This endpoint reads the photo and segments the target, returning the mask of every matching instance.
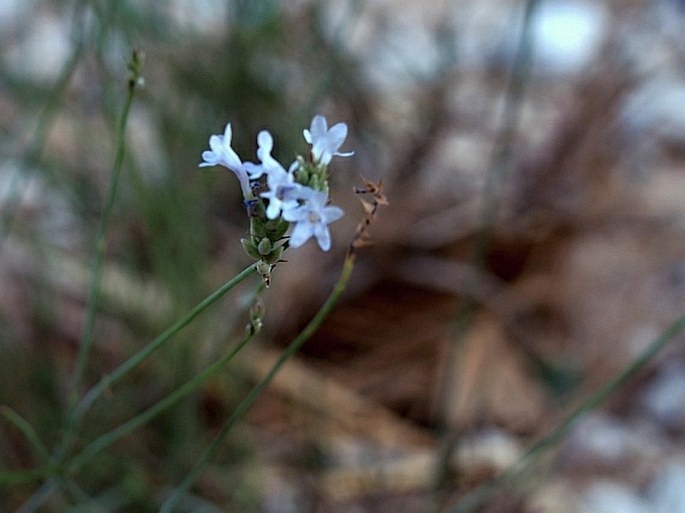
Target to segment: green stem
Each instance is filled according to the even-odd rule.
[[[51,496],[61,485],[60,480],[53,478],[44,483],[38,490],[31,495],[15,513],[32,513],[38,510]]]
[[[36,481],[55,473],[56,468],[50,465],[44,465],[39,467],[17,471],[6,471],[0,472],[0,485],[12,485]]]
[[[125,152],[126,142],[125,130],[136,87],[134,83],[130,85],[117,131],[117,148],[111,175],[109,187],[102,215],[95,238],[95,254],[92,266],[92,278],[88,296],[88,303],[86,317],[69,399],[69,409],[73,409],[78,401],[79,392],[82,382],[87,360],[93,341],[93,329],[100,291],[101,284],[102,268],[106,246],[105,235],[115,200]]]
[[[50,455],[48,450],[31,424],[12,408],[3,404],[0,408],[0,414],[20,431],[33,447],[36,452],[45,463],[50,462]]]
[[[251,329],[243,338],[239,344],[202,372],[160,401],[115,429],[99,437],[92,442],[78,455],[73,458],[69,464],[68,472],[74,472],[102,451],[117,441],[145,424],[155,417],[171,407],[194,391],[203,383],[215,375],[249,342],[256,332]]]
[[[217,289],[194,307],[186,316],[175,323],[137,353],[124,362],[112,372],[104,377],[93,387],[87,392],[78,404],[69,420],[69,430],[73,431],[77,423],[85,414],[96,400],[108,389],[161,347],[205,310],[255,271],[255,265],[251,264],[230,280]],[[64,454],[68,448],[69,439],[63,444],[62,453]]]
[[[85,492],[78,483],[67,477],[63,479],[62,487],[68,494],[73,503],[78,504],[78,506],[69,511],[86,511],[89,513],[111,513],[114,509],[117,509],[110,504],[106,507],[101,504],[96,500]]]
[[[354,268],[354,253],[348,253],[339,279],[330,295],[316,314],[308,324],[288,346],[266,375],[250,392],[240,403],[226,422],[219,433],[203,453],[191,471],[160,508],[160,513],[172,513],[179,502],[191,487],[220,448],[231,430],[249,409],[262,392],[270,383],[286,361],[294,355],[301,347],[316,331],[335,305],[344,291]]]
[[[95,239],[91,282],[88,294],[87,311],[74,373],[67,404],[67,415],[62,440],[54,454],[58,460],[63,457],[72,437],[75,426],[74,418],[77,411],[77,406],[88,357],[93,344],[93,332],[101,285],[102,269],[106,244],[105,236],[113,208],[124,158],[126,145],[126,127],[137,84],[135,80],[129,80],[128,91],[116,134],[117,146],[107,195]],[[131,62],[138,62],[135,51]]]
[[[532,20],[541,0],[527,0],[525,7],[519,40],[504,100],[504,111],[502,115],[502,123],[488,169],[484,193],[481,222],[472,258],[473,266],[476,271],[483,268],[499,206],[499,195],[501,187],[509,171],[526,87],[530,73],[533,45]],[[447,353],[445,376],[438,392],[438,430],[442,436],[442,446],[438,460],[434,486],[437,491],[443,490],[447,482],[449,465],[458,434],[450,432],[448,424],[449,408],[454,392],[454,387],[451,381],[454,377],[457,364],[457,351],[459,343],[464,337],[472,322],[476,306],[474,295],[477,279],[476,275],[468,274],[465,280],[465,295],[455,317],[454,333]]]
[[[685,329],[685,315],[682,315],[655,339],[641,354],[622,369],[601,388],[577,407],[551,432],[531,447],[513,464],[492,480],[480,486],[457,502],[457,504],[446,510],[446,513],[466,513],[472,511],[480,506],[495,492],[512,481],[521,474],[539,457],[547,450],[562,440],[581,418],[599,406],[632,378]]]

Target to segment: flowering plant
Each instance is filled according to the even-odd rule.
[[[328,251],[332,245],[328,225],[342,217],[344,211],[336,206],[329,205],[328,166],[334,156],[349,157],[353,152],[342,153],[338,151],[344,142],[348,129],[346,123],[337,123],[329,129],[325,117],[318,115],[311,120],[310,128],[303,131],[304,138],[312,147],[307,157],[298,156],[287,170],[271,155],[273,148],[273,137],[265,129],[257,135],[257,163],[242,161],[231,147],[232,131],[230,123],[226,127],[223,135],[212,135],[209,140],[210,150],[203,152],[200,167],[220,165],[232,171],[238,179],[250,222],[249,237],[241,240],[244,250],[257,261],[257,270],[261,273],[266,284],[270,281],[271,272],[287,247],[299,247],[314,237],[322,251]],[[285,236],[292,224],[294,224],[290,237]]]
[[[256,260],[218,287],[149,342],[136,350],[84,391],[88,360],[95,345],[96,323],[106,249],[107,231],[125,158],[127,122],[135,91],[143,85],[142,69],[144,61],[142,53],[134,51],[129,66],[128,91],[116,132],[116,150],[106,200],[94,242],[94,257],[83,331],[59,429],[59,435],[51,449],[43,442],[37,430],[18,412],[6,405],[0,405],[0,421],[8,422],[21,433],[36,452],[36,465],[29,468],[6,469],[0,464],[0,486],[10,483],[41,483],[18,510],[35,511],[50,499],[56,504],[78,502],[88,509],[103,509],[77,482],[88,466],[102,466],[98,458],[104,451],[172,408],[222,371],[261,329],[264,312],[259,296],[264,285],[258,283],[253,292],[248,324],[239,340],[225,349],[213,362],[191,377],[182,376],[178,387],[116,425],[110,426],[105,420],[84,433],[85,418],[92,407],[106,395],[113,397],[115,387],[210,307],[253,274],[260,273],[267,286],[273,268],[289,246],[299,247],[313,237],[324,252],[332,247],[328,225],[342,217],[343,210],[329,204],[328,166],[334,156],[348,156],[352,154],[339,151],[347,135],[347,125],[340,122],[329,129],[325,117],[315,116],[303,137],[312,146],[306,156],[298,156],[286,170],[272,155],[274,140],[269,132],[261,131],[257,137],[257,162],[243,162],[232,147],[232,128],[229,123],[222,134],[209,137],[209,150],[203,152],[201,167],[222,165],[237,176],[250,224],[249,235],[241,242],[247,253]],[[206,446],[189,472],[166,498],[160,508],[160,513],[172,513],[219,450],[229,433],[273,379],[285,362],[294,355],[319,327],[342,295],[353,271],[356,251],[367,239],[367,230],[379,206],[386,203],[379,184],[367,182],[365,187],[354,192],[372,197],[371,202],[363,200],[364,217],[354,234],[343,263],[339,279],[320,308],[298,335],[294,337],[268,371],[242,399],[226,419],[211,443]],[[27,495],[21,488],[16,497]],[[52,495],[65,495],[53,501]],[[92,430],[95,438],[88,440]]]

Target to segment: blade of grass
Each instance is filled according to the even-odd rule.
[[[135,93],[139,86],[142,75],[143,54],[134,50],[129,66],[131,73],[128,83],[128,91],[121,115],[116,134],[117,144],[115,157],[110,178],[109,188],[95,238],[91,282],[88,294],[86,317],[79,347],[76,366],[74,371],[67,403],[67,409],[62,440],[54,454],[55,458],[59,460],[64,457],[75,427],[74,418],[87,361],[93,342],[93,330],[100,292],[103,262],[106,245],[106,232],[113,209],[126,148],[126,129],[128,117]]]
[[[72,426],[72,430],[93,404],[107,390],[161,347],[205,310],[242,281],[256,271],[255,265],[251,264],[233,278],[221,286],[199,303],[184,317],[180,319],[147,345],[119,366],[115,370],[101,378],[99,382],[88,391],[77,405],[72,416],[69,421]],[[68,448],[66,441],[63,450],[64,453]]]
[[[110,509],[98,503],[98,501],[88,495],[76,482],[65,476],[63,487],[75,503],[80,505],[70,510],[74,513],[81,511],[87,511],[90,513],[111,513]]]
[[[17,471],[6,471],[0,472],[0,485],[11,485],[25,483],[40,480],[52,474],[56,471],[56,467],[49,465],[45,465],[39,467]]]
[[[23,505],[14,512],[17,513],[33,513],[50,498],[50,496],[58,490],[60,486],[60,481],[56,478],[52,478],[44,483],[35,493],[31,495]]]
[[[218,373],[252,338],[255,334],[256,330],[250,330],[235,347],[210,366],[160,401],[115,429],[102,435],[89,444],[80,454],[72,458],[68,466],[68,471],[73,473],[103,450],[122,438],[145,424],[158,415],[167,410],[194,391],[203,383]]]
[[[483,208],[478,236],[471,261],[476,270],[482,269],[490,242],[497,212],[499,207],[499,192],[509,170],[526,87],[529,79],[533,47],[532,19],[542,0],[527,0],[525,5],[521,31],[508,85],[505,94],[501,128],[498,134],[487,176],[484,192]],[[472,317],[476,304],[473,291],[476,286],[473,274],[469,273],[466,278],[465,287],[466,294],[455,316],[454,331],[446,359],[445,377],[438,392],[438,431],[442,433],[441,453],[438,462],[435,479],[435,492],[444,491],[449,471],[449,464],[456,442],[456,435],[450,432],[448,425],[449,407],[454,388],[451,382],[457,365],[457,350],[460,342],[471,325]]]
[[[454,506],[444,509],[445,513],[465,513],[473,511],[480,506],[494,493],[509,484],[524,472],[535,461],[549,449],[558,444],[581,419],[590,412],[598,407],[623,386],[650,362],[660,352],[679,335],[685,330],[685,315],[682,315],[665,330],[639,355],[622,369],[597,391],[578,406],[553,430],[530,448],[512,465],[490,481],[480,486],[462,498]]]
[[[141,68],[134,71],[135,76],[129,79],[128,91],[116,133],[117,145],[115,158],[110,178],[109,188],[94,243],[94,260],[92,266],[92,275],[88,298],[86,317],[78,353],[76,368],[74,372],[69,400],[69,407],[74,408],[77,402],[87,360],[93,341],[93,329],[100,291],[103,260],[106,247],[106,232],[113,209],[126,148],[126,129],[129,113],[142,71],[142,56],[134,51],[130,66],[132,68]]]
[[[0,408],[0,415],[17,428],[24,436],[34,449],[38,456],[46,463],[50,462],[50,455],[48,450],[31,424],[17,412],[9,406],[3,405]]]

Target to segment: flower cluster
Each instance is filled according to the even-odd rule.
[[[238,178],[250,219],[250,237],[241,241],[246,252],[258,261],[258,268],[267,281],[273,267],[280,259],[287,246],[298,247],[314,237],[322,250],[326,251],[332,247],[328,225],[344,216],[341,208],[328,205],[328,166],[333,156],[350,156],[354,152],[342,153],[338,151],[346,138],[348,129],[346,123],[338,123],[329,129],[325,117],[318,115],[313,118],[309,129],[303,131],[305,139],[312,147],[307,158],[300,156],[286,170],[271,154],[273,147],[273,138],[267,130],[261,131],[257,137],[257,163],[242,161],[231,147],[232,132],[231,125],[227,125],[223,135],[212,135],[209,140],[210,151],[203,151],[201,167],[220,165],[232,171]],[[294,227],[289,238],[285,236],[292,223]]]

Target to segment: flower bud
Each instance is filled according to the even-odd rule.
[[[250,310],[250,323],[246,327],[246,329],[251,336],[257,333],[261,330],[263,324],[262,320],[264,315],[264,308],[260,303],[256,303]]]
[[[257,250],[260,255],[260,256],[264,256],[269,255],[270,252],[271,254],[272,248],[272,242],[267,237],[263,237],[257,246]]]
[[[257,272],[258,272],[264,276],[269,276],[271,271],[272,267],[272,266],[266,262],[262,260],[259,260],[256,264],[256,268]]]
[[[304,167],[297,170],[296,175],[297,182],[303,185],[307,185],[309,180],[309,174],[306,168],[305,169]]]
[[[265,262],[270,264],[274,264],[278,262],[281,258],[285,248],[285,246],[281,245],[273,250],[267,255],[262,258]]]
[[[290,225],[289,222],[281,218],[275,220],[271,220],[267,223],[267,227],[268,236],[271,241],[276,241],[280,239],[284,236]]]
[[[260,259],[262,255],[260,255],[258,249],[253,242],[247,239],[242,238],[240,241],[243,248],[249,256],[255,259]]]

